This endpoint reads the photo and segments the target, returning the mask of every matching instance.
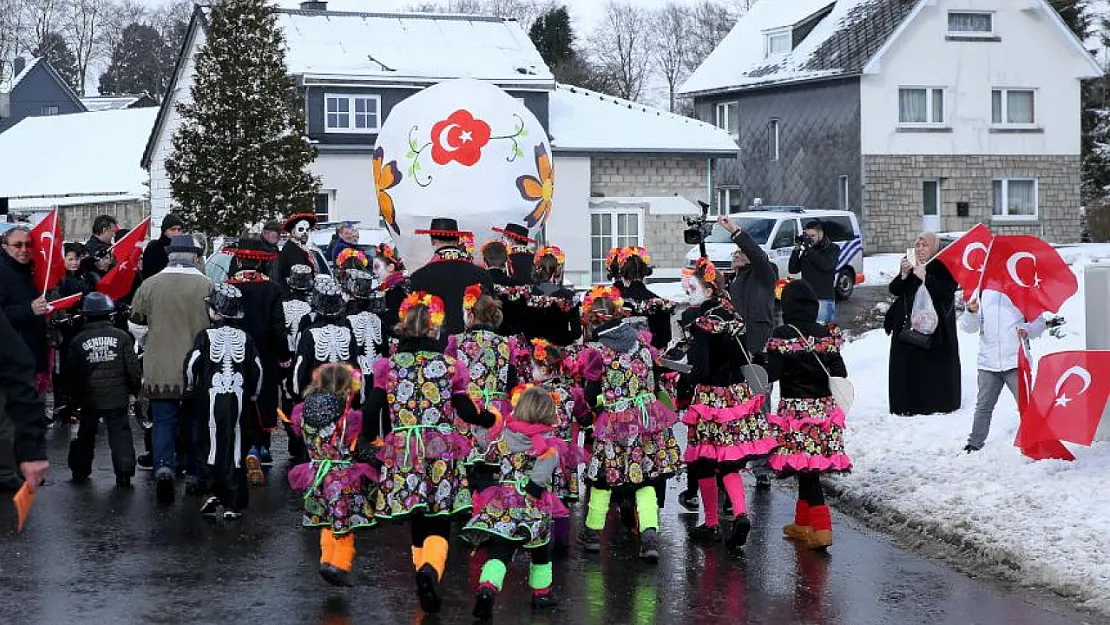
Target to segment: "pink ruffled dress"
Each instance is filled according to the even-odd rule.
[[[513,382],[511,374],[513,367],[513,359],[516,349],[516,338],[501,336],[491,330],[477,328],[449,337],[446,355],[455,359],[467,368],[470,378],[467,391],[480,411],[488,407],[496,408],[502,415],[507,415],[511,408],[508,396]],[[470,425],[459,420],[456,425],[464,433],[470,431]]]
[[[578,444],[579,434],[578,420],[588,415],[589,409],[582,389],[558,380],[544,382],[544,386],[556,399],[557,422],[554,429],[555,435],[564,443],[565,449],[560,452],[560,463],[553,476],[553,490],[560,499],[565,502],[577,501],[580,496],[579,466],[585,463],[589,457],[583,448]]]

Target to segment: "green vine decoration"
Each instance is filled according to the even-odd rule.
[[[526,155],[520,148],[518,140],[522,139],[528,136],[528,132],[525,127],[525,123],[519,115],[514,113],[513,116],[517,121],[517,126],[515,130],[512,134],[508,135],[491,136],[489,141],[500,140],[510,140],[512,143],[512,151],[508,157],[506,157],[506,162],[511,163]]]
[[[425,188],[431,185],[433,179],[431,175],[424,174],[425,180],[421,180],[422,168],[420,159],[425,151],[432,146],[432,142],[430,141],[420,147],[412,135],[418,130],[418,125],[414,125],[410,130],[408,137],[409,150],[405,157],[410,160],[408,168],[408,173],[412,180],[420,187]]]

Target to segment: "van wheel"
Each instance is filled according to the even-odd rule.
[[[835,292],[837,299],[844,300],[849,299],[854,291],[856,283],[856,275],[854,271],[851,267],[846,267],[837,274],[835,281]]]

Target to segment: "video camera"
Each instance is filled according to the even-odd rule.
[[[683,217],[688,227],[683,231],[684,242],[688,245],[699,245],[704,243],[705,239],[709,237],[712,231],[713,224],[708,217],[709,204],[702,201],[698,201],[702,211],[700,215],[696,216],[689,216]]]

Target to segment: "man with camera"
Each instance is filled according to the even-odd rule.
[[[92,234],[85,246],[86,257],[82,262],[82,269],[86,272],[95,276],[97,281],[109,272],[114,264],[114,258],[111,253],[111,249],[114,242],[115,234],[119,228],[118,221],[110,215],[98,215],[93,222]]]
[[[797,237],[793,252],[789,260],[788,270],[792,274],[800,273],[803,280],[813,289],[819,301],[818,323],[831,324],[835,316],[835,277],[840,254],[840,247],[826,238],[822,221],[813,220],[806,223],[804,234]]]

